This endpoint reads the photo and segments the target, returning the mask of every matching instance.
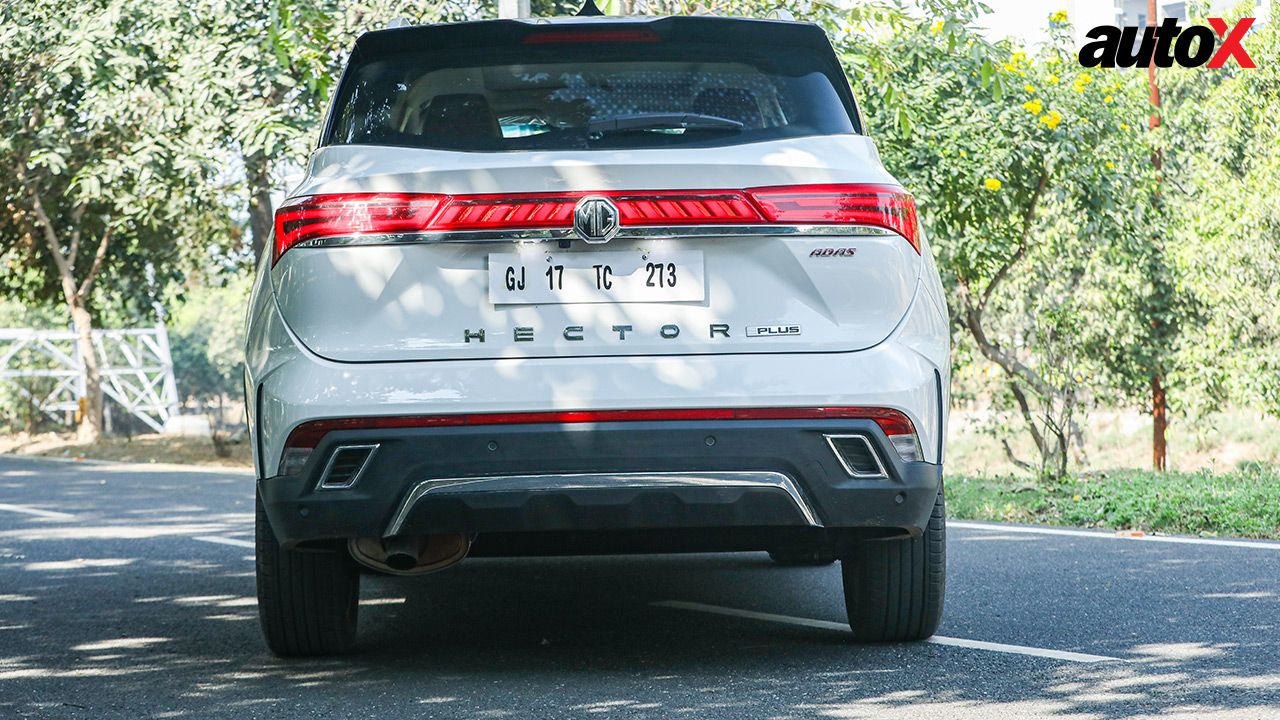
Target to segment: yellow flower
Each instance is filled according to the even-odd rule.
[[[1046,82],[1050,84],[1054,84],[1054,85],[1058,84],[1059,80],[1058,76],[1055,74],[1051,74],[1046,77]]]
[[[1110,170],[1115,168],[1115,164],[1111,161],[1107,161],[1105,164],[1106,168]]]
[[[1052,110],[1040,117],[1040,121],[1046,125],[1050,130],[1055,129],[1062,119],[1062,115],[1056,111]]]
[[[1041,101],[1038,99],[1034,99],[1027,102],[1022,105],[1027,111],[1033,114],[1039,114],[1043,107]]]
[[[1073,494],[1073,500],[1076,501],[1081,501],[1083,497],[1079,494],[1075,494],[1074,496]]]
[[[1002,182],[998,179],[989,177],[984,180],[983,185],[988,191],[999,191],[1002,186]]]
[[[1121,130],[1125,130],[1129,129],[1129,127],[1126,123],[1122,123],[1121,122],[1120,127]]]
[[[930,28],[931,34],[936,35],[940,34],[944,27],[944,22],[940,20],[934,23]]]
[[[966,151],[962,149],[959,153],[960,157],[964,158],[967,157],[967,151]]]
[[[1066,10],[1058,10],[1050,15],[1050,21],[1054,23],[1066,23],[1068,19],[1068,15]]]
[[[1029,93],[1035,93],[1036,89],[1034,85],[1028,83],[1024,85],[1024,90]]]
[[[1113,96],[1111,95],[1107,95],[1104,99],[1104,103],[1112,103],[1113,101]]]
[[[1086,85],[1092,82],[1092,76],[1088,73],[1082,73],[1077,79],[1079,83]]]

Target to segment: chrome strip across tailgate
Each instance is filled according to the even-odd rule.
[[[698,226],[622,227],[613,238],[627,240],[664,239],[769,237],[806,235],[829,237],[876,237],[894,235],[891,231],[878,227],[858,225],[702,225]],[[294,247],[332,247],[366,245],[403,245],[407,244],[545,242],[580,239],[573,228],[562,228],[489,231],[451,231],[399,234],[348,235],[318,238],[300,243]]]

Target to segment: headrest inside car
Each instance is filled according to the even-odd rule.
[[[501,130],[488,101],[483,94],[442,94],[434,97],[420,110],[418,132],[428,140],[443,140],[449,145],[462,145],[486,147],[501,139]]]
[[[740,122],[748,129],[759,128],[763,125],[762,115],[755,95],[749,91],[741,88],[708,88],[699,92],[695,99],[693,110],[696,113],[719,117]]]

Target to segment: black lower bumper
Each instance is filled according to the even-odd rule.
[[[726,420],[423,428],[338,431],[326,436],[298,474],[260,479],[259,490],[275,533],[285,543],[324,539],[444,532],[500,533],[721,528],[890,528],[916,532],[927,522],[941,481],[941,465],[901,461],[878,426],[871,420]],[[357,481],[348,489],[320,489],[318,484],[334,448],[362,443],[379,446]],[[886,477],[850,477],[823,437],[828,434],[865,436],[883,465]],[[744,474],[753,482],[733,482]],[[542,487],[537,478],[551,478]]]

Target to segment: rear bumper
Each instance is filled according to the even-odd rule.
[[[448,532],[495,533],[723,528],[897,528],[916,533],[928,520],[941,480],[941,466],[923,462],[902,463],[879,427],[871,420],[732,420],[724,421],[675,421],[354,430],[329,432],[297,475],[267,477],[258,483],[274,531],[286,543],[323,539]],[[824,437],[831,434],[864,436],[884,467],[884,477],[850,477]],[[378,446],[351,488],[323,489],[319,484],[333,450],[346,445]]]

